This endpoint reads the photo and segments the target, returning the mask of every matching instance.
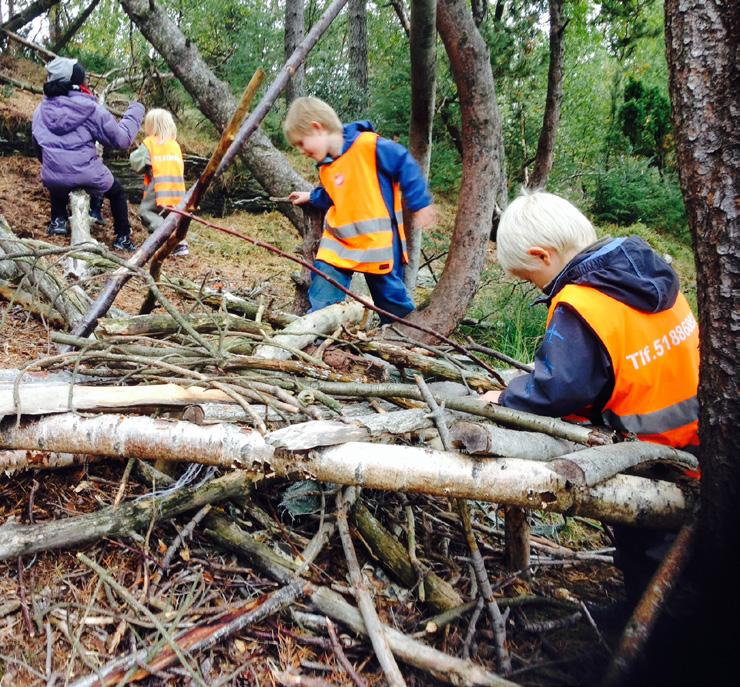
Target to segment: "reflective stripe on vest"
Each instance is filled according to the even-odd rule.
[[[176,206],[184,196],[185,192],[184,175],[184,165],[179,144],[173,140],[161,142],[155,137],[148,137],[143,141],[149,152],[151,163],[156,205],[169,207]]]
[[[552,300],[548,315],[548,326],[555,308],[562,303],[576,311],[602,342],[611,360],[615,381],[613,393],[601,412],[605,422],[614,429],[636,435],[642,440],[680,448],[698,445],[698,403],[699,343],[697,323],[684,296],[680,293],[673,307],[662,312],[650,314],[638,311],[594,288],[571,284],[562,289]]]
[[[339,268],[375,274],[386,274],[392,270],[394,261],[393,248],[394,230],[392,220],[382,195],[377,171],[376,150],[378,135],[371,132],[363,132],[357,137],[348,150],[335,160],[318,168],[323,187],[334,203],[327,213],[324,230],[316,258]],[[404,262],[408,262],[401,207],[401,196],[398,184],[394,184],[394,215],[398,228]]]

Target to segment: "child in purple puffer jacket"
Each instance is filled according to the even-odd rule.
[[[52,220],[46,232],[50,235],[68,235],[66,204],[69,192],[77,188],[83,188],[91,194],[103,195],[109,199],[116,237],[112,248],[132,252],[137,248],[131,239],[126,192],[98,156],[95,145],[97,140],[104,146],[126,149],[130,146],[139,130],[145,113],[144,107],[139,102],[132,102],[119,122],[91,96],[84,86],[85,70],[75,59],[57,57],[46,65],[47,81],[44,86],[45,98],[33,114],[32,127],[33,138],[41,153],[41,179],[50,192]]]

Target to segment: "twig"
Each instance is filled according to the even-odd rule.
[[[375,608],[366,586],[353,545],[347,519],[347,502],[356,498],[356,489],[351,487],[345,490],[340,490],[337,495],[337,524],[348,567],[354,595],[356,600],[376,655],[386,677],[391,687],[401,687],[406,685],[405,681],[397,665],[386,639]]]
[[[417,575],[418,595],[420,601],[425,602],[425,572],[423,567],[416,556],[416,548],[415,525],[413,510],[411,505],[406,505],[405,510],[407,525],[407,535],[408,553],[410,561]]]
[[[471,616],[463,645],[462,654],[464,659],[470,659],[470,648],[475,635],[476,627],[479,617],[485,602],[482,596],[479,596],[475,608]]]
[[[168,569],[172,559],[177,550],[186,538],[190,537],[198,523],[209,513],[212,507],[211,504],[206,504],[201,508],[184,528],[180,532],[168,549],[161,563],[161,567],[164,572]]]
[[[338,638],[334,625],[330,619],[326,616],[326,625],[333,650],[339,662],[348,674],[357,687],[367,687],[367,683],[356,673],[353,666],[347,657]]]
[[[22,556],[17,557],[17,566],[18,588],[20,604],[22,615],[26,629],[30,637],[34,637],[35,633],[29,610],[28,605],[23,574],[24,569]]]
[[[127,463],[115,498],[113,504],[114,508],[119,506],[123,498],[131,471],[135,463],[136,458],[130,457]]]
[[[496,601],[475,536],[473,532],[469,506],[467,501],[463,499],[456,499],[455,501],[471,555],[471,562],[481,594],[485,600],[492,626],[496,653],[499,668],[504,675],[508,675],[511,671],[511,663],[506,644],[506,631],[505,622]],[[442,411],[422,377],[417,375],[415,379],[424,400],[429,406],[432,411],[431,415],[438,429],[441,440],[445,449],[449,451],[453,450],[452,441]]]

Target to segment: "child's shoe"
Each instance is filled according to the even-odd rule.
[[[68,222],[62,218],[53,218],[47,227],[46,235],[50,236],[68,236],[70,233]]]
[[[130,234],[126,234],[117,237],[112,244],[112,248],[116,250],[120,250],[132,253],[136,251],[136,246],[131,239]]]
[[[189,247],[187,242],[183,241],[176,246],[172,251],[170,255],[173,257],[180,257],[189,255]]]
[[[99,209],[91,209],[89,212],[89,216],[95,224],[100,225],[104,225],[105,221]]]

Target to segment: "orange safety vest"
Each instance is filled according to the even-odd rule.
[[[548,325],[556,307],[561,303],[575,310],[601,341],[611,360],[614,376],[614,390],[601,412],[605,422],[611,427],[622,432],[634,434],[641,440],[681,448],[698,445],[698,410],[699,348],[698,325],[684,296],[679,293],[676,302],[670,309],[652,314],[639,311],[591,287],[571,284],[566,286],[552,299],[548,314]]]
[[[325,225],[316,258],[339,268],[374,274],[388,274],[393,268],[393,222],[383,198],[378,177],[376,150],[378,135],[372,132],[363,132],[354,141],[348,150],[335,160],[319,167],[319,176],[323,187],[334,203],[326,214]],[[404,264],[408,261],[402,215],[400,187],[394,182],[394,213],[401,242]]]
[[[145,174],[145,189],[153,180],[156,205],[164,207],[172,207],[177,205],[185,195],[184,166],[180,145],[174,139],[162,143],[155,137],[151,136],[144,139],[143,143],[148,149],[151,162],[152,178]]]

